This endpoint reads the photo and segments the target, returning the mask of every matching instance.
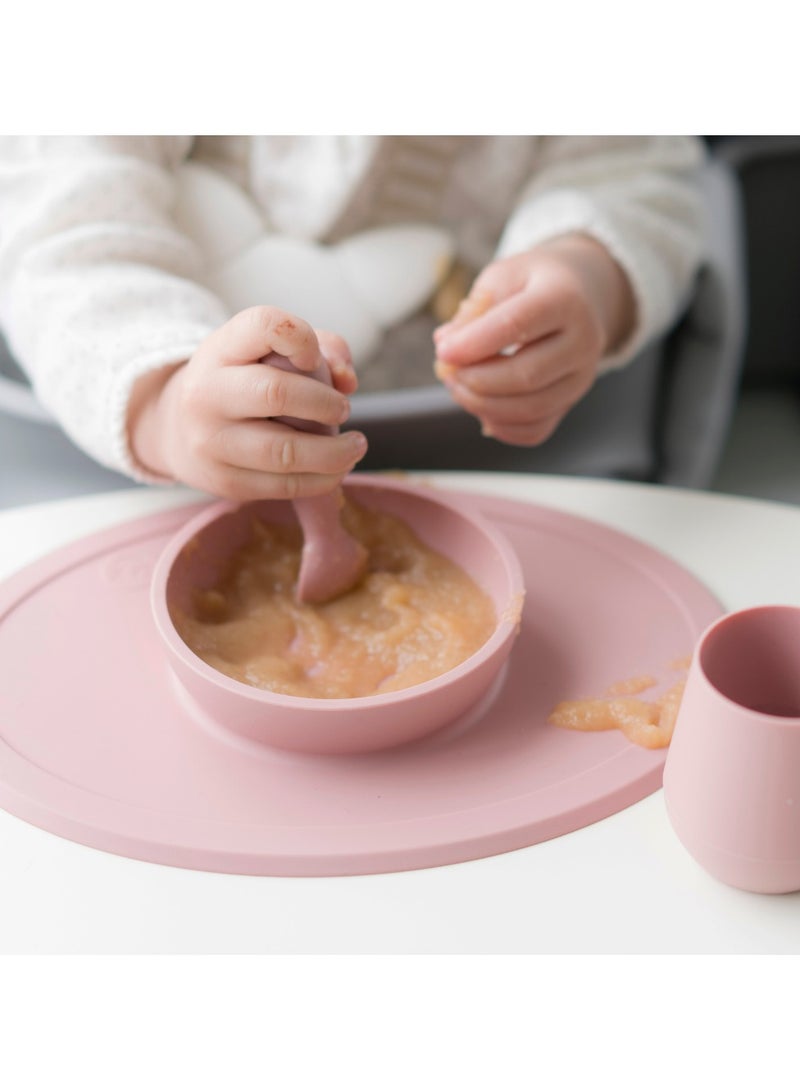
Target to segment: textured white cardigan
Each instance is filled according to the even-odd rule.
[[[701,255],[702,235],[695,177],[703,152],[693,137],[127,137],[0,137],[0,321],[14,355],[31,378],[39,397],[78,445],[103,464],[144,480],[150,479],[133,463],[124,429],[132,383],[147,371],[187,360],[205,336],[231,316],[228,307],[202,283],[207,278],[202,251],[178,228],[176,170],[189,158],[220,171],[249,194],[263,214],[264,231],[327,244],[372,226],[403,222],[439,223],[452,234],[459,259],[476,272],[495,256],[515,254],[564,232],[581,231],[602,242],[626,271],[637,301],[637,328],[620,353],[602,363],[604,370],[627,362],[646,341],[668,328],[685,300]]]

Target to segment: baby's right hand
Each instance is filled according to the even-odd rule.
[[[334,427],[345,422],[350,413],[347,396],[358,385],[346,343],[334,334],[316,333],[306,322],[275,307],[261,306],[242,311],[204,340],[187,364],[142,378],[134,389],[129,416],[129,434],[133,454],[148,470],[234,501],[267,498],[286,499],[330,493],[366,452],[366,438],[358,432],[326,435],[298,431],[271,418],[294,417]],[[334,386],[259,362],[272,351],[288,358],[296,368],[311,373],[325,361],[330,367]]]

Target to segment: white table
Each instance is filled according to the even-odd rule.
[[[347,878],[291,879],[227,876],[174,869],[105,854],[58,838],[0,811],[0,953],[670,953],[800,953],[800,895],[765,897],[734,891],[707,877],[682,848],[668,824],[660,791],[621,813],[565,837],[493,858],[416,872]],[[439,484],[539,502],[602,521],[664,550],[696,574],[730,609],[767,601],[800,604],[800,507],[648,486],[527,475],[431,474]],[[62,544],[111,524],[198,499],[189,491],[136,489],[0,512],[0,579]]]

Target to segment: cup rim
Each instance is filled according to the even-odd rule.
[[[447,671],[426,681],[391,692],[351,698],[328,698],[302,697],[266,690],[240,682],[209,666],[182,640],[175,627],[168,609],[166,591],[172,566],[187,542],[209,524],[224,515],[235,511],[254,501],[212,501],[209,506],[185,523],[171,538],[159,556],[151,577],[150,590],[151,611],[162,641],[183,665],[204,681],[235,696],[244,697],[266,707],[298,711],[311,709],[318,710],[357,711],[398,705],[431,694],[452,684],[490,660],[514,634],[519,627],[525,591],[524,577],[518,557],[505,536],[476,510],[467,511],[453,499],[440,495],[436,486],[415,484],[385,479],[380,475],[354,474],[344,480],[343,488],[365,486],[416,496],[431,501],[473,524],[491,543],[502,561],[508,577],[509,591],[507,605],[499,610],[497,623],[490,637],[472,655]],[[514,609],[519,600],[519,611]]]
[[[740,713],[753,715],[777,725],[784,725],[788,728],[800,728],[800,714],[793,716],[786,716],[755,709],[736,701],[725,693],[710,679],[703,662],[703,653],[708,642],[715,634],[717,630],[742,618],[761,613],[792,613],[800,619],[800,606],[784,603],[765,603],[748,606],[729,611],[714,620],[701,634],[696,644],[688,677],[691,678],[692,667],[696,668],[705,684],[721,699]]]

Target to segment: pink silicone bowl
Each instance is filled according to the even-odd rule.
[[[347,480],[344,491],[364,508],[383,511],[405,520],[423,541],[461,566],[493,600],[499,622],[489,640],[466,661],[435,679],[397,692],[353,699],[313,699],[283,695],[242,684],[213,669],[193,653],[178,635],[170,616],[170,605],[188,609],[193,589],[213,586],[227,557],[247,540],[253,513],[268,522],[289,522],[295,519],[290,503],[278,501],[262,501],[239,505],[225,502],[213,505],[185,525],[164,550],[157,563],[152,579],[151,600],[157,628],[184,696],[189,698],[199,713],[226,730],[283,750],[322,754],[360,753],[383,749],[422,738],[461,718],[487,694],[507,659],[519,627],[524,588],[521,567],[509,543],[489,523],[462,504],[432,490],[381,478],[356,475]]]

